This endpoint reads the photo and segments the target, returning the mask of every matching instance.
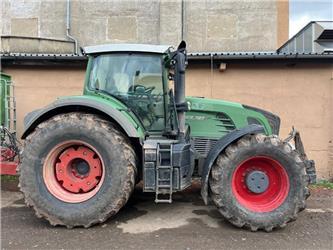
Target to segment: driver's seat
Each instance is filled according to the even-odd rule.
[[[129,77],[127,74],[123,73],[115,73],[113,79],[114,77],[115,87],[117,88],[118,92],[123,93],[127,93],[130,86]]]

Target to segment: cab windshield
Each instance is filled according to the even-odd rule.
[[[108,93],[126,104],[139,118],[147,130],[156,131],[164,130],[165,124],[165,111],[163,89],[162,66],[162,58],[160,55],[148,54],[120,54],[108,54],[96,56],[93,61],[89,82],[90,88]]]

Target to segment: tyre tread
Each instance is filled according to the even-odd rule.
[[[264,230],[268,233],[276,228],[282,228],[286,226],[288,222],[296,220],[298,213],[305,209],[305,201],[310,195],[308,187],[309,181],[306,174],[304,163],[300,160],[300,156],[296,151],[292,149],[288,142],[284,142],[275,135],[267,136],[263,134],[253,134],[251,135],[247,135],[228,146],[218,157],[212,167],[209,183],[212,200],[217,207],[220,213],[230,222],[234,225],[241,228],[242,227],[250,229],[251,231]],[[271,224],[263,225],[251,224],[251,222],[242,220],[241,218],[235,217],[234,213],[224,201],[222,197],[220,186],[222,173],[224,170],[224,166],[231,163],[236,156],[239,149],[253,146],[253,144],[266,143],[270,147],[279,147],[292,156],[296,163],[295,165],[300,172],[304,173],[304,178],[302,178],[302,185],[303,191],[298,193],[301,195],[296,199],[298,200],[294,210],[291,215],[284,218],[277,224]]]
[[[137,156],[128,138],[119,131],[116,128],[112,123],[92,114],[72,112],[74,113],[68,113],[57,115],[39,124],[32,133],[27,136],[24,143],[24,150],[22,154],[22,160],[18,171],[19,175],[20,190],[24,194],[25,202],[28,206],[33,208],[37,217],[47,219],[52,226],[61,225],[71,228],[78,226],[82,226],[87,228],[95,224],[102,223],[112,216],[116,214],[126,203],[134,189],[135,183],[135,177],[137,173]],[[128,163],[126,181],[122,196],[116,201],[115,206],[111,204],[104,209],[103,213],[96,214],[95,218],[84,224],[68,224],[64,221],[58,219],[45,211],[35,204],[34,199],[38,199],[38,196],[33,194],[29,191],[29,185],[34,185],[32,180],[23,180],[25,175],[21,175],[22,171],[33,171],[31,167],[26,163],[34,148],[35,143],[38,143],[38,138],[42,133],[46,133],[51,130],[55,126],[59,126],[59,121],[64,120],[64,119],[68,120],[74,124],[79,120],[85,120],[88,126],[95,127],[98,132],[102,135],[103,131],[109,131],[117,141],[123,145],[124,149],[124,154]],[[29,144],[29,148],[25,146]]]

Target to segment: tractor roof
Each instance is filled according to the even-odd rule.
[[[90,46],[84,47],[84,53],[87,54],[94,54],[112,52],[137,52],[156,53],[161,54],[168,53],[168,51],[171,47],[172,46],[163,45],[159,45],[139,44],[102,44],[104,45],[100,45]]]

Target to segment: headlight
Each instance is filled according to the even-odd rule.
[[[260,113],[265,116],[268,121],[269,124],[272,130],[272,133],[276,135],[280,134],[279,133],[280,125],[280,118],[272,113],[261,109],[245,105],[243,105],[244,108],[252,110]],[[256,120],[257,122],[257,119],[249,117],[248,120],[249,124],[253,124],[249,122]],[[254,124],[256,124],[255,122]]]

